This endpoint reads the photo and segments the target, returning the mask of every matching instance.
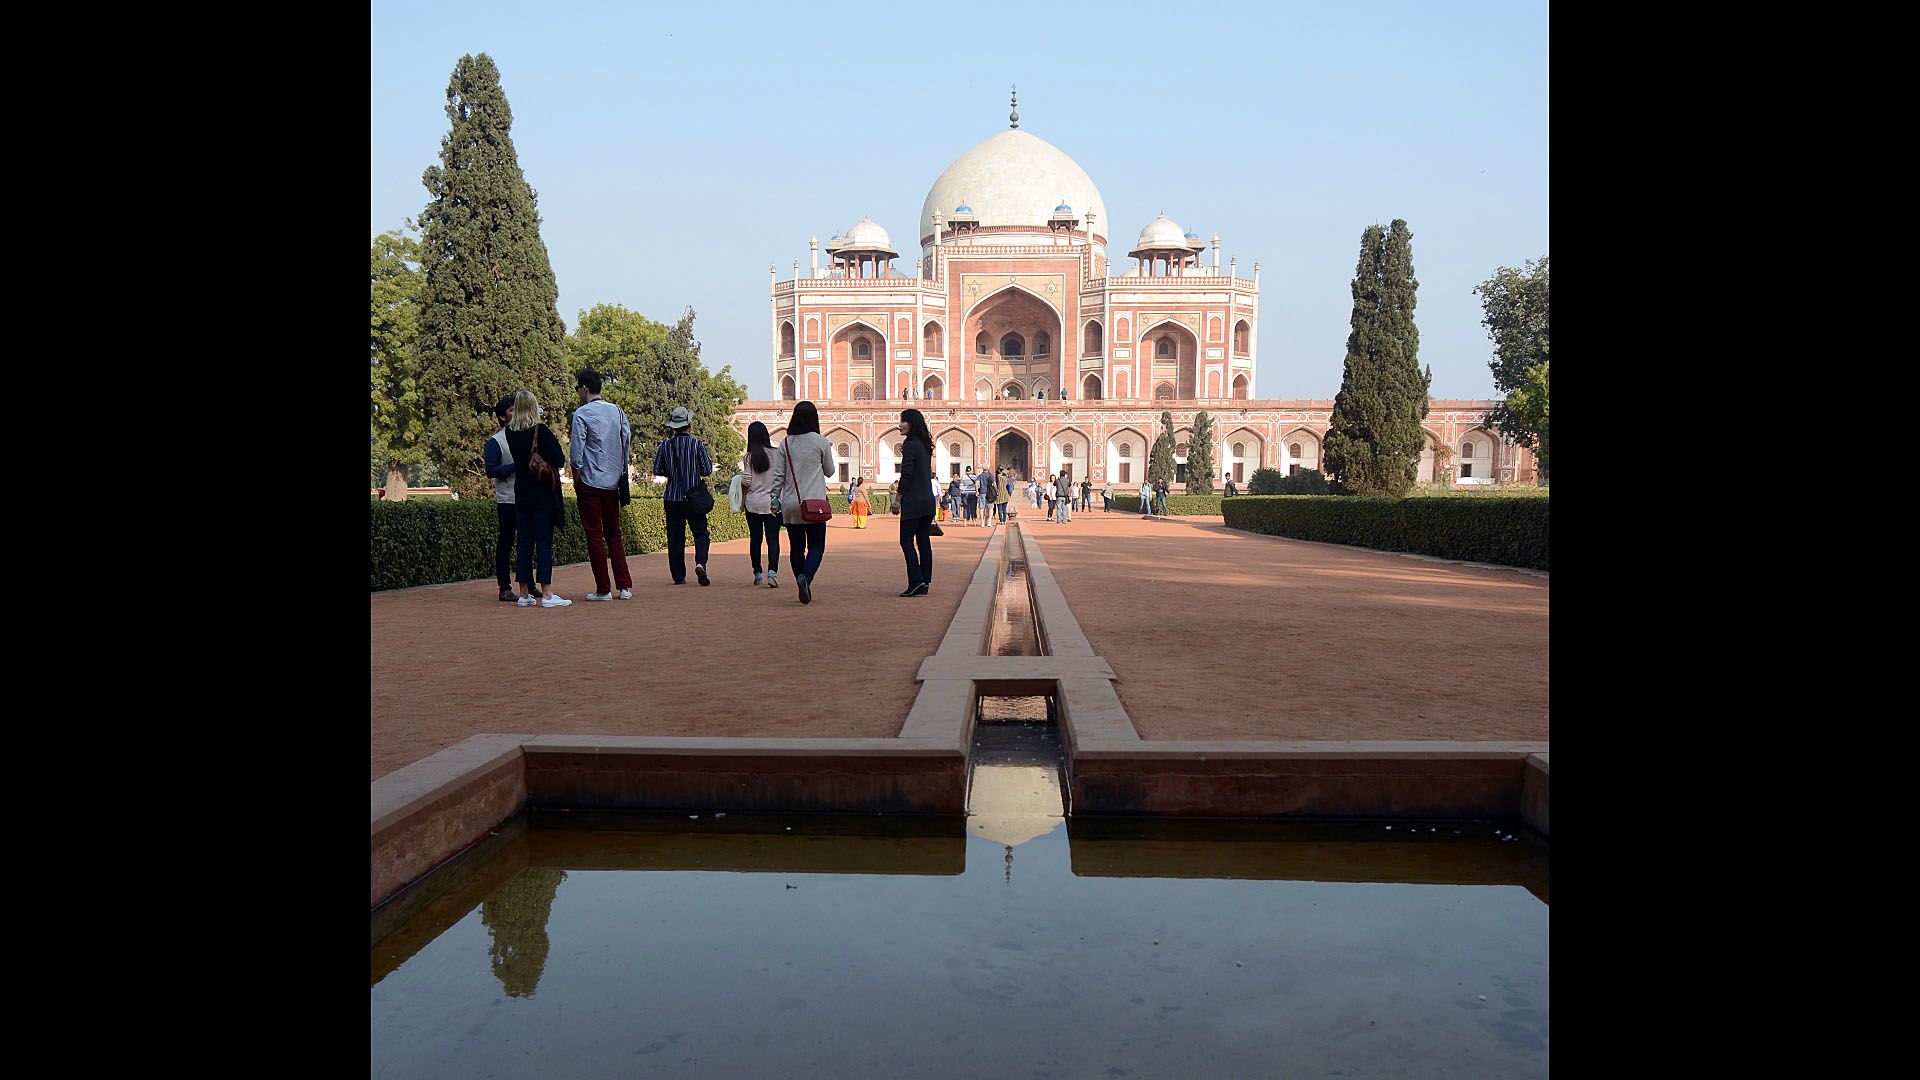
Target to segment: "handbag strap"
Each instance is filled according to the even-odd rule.
[[[783,439],[783,452],[787,469],[787,479],[795,486],[796,498],[796,503],[800,501],[800,494],[790,455],[790,437]],[[778,487],[773,495],[777,498],[780,494]]]

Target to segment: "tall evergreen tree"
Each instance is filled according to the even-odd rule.
[[[1214,430],[1210,413],[1204,409],[1196,414],[1190,438],[1188,454],[1188,478],[1186,484],[1186,493],[1203,495],[1211,494],[1213,490],[1211,475],[1214,470],[1213,449]]]
[[[1156,485],[1163,481],[1173,484],[1176,474],[1176,465],[1174,457],[1175,438],[1173,428],[1173,422],[1170,411],[1163,411],[1161,418],[1161,430],[1152,447],[1148,465],[1148,480]]]
[[[372,446],[376,476],[382,476],[387,501],[404,501],[408,484],[407,468],[425,461],[422,439],[424,422],[418,355],[420,296],[426,283],[419,269],[420,243],[403,230],[389,230],[374,239],[371,251],[371,380]]]
[[[1417,287],[1411,255],[1411,234],[1405,221],[1396,218],[1387,229],[1375,224],[1364,230],[1352,291],[1353,305],[1341,390],[1337,393],[1324,446],[1324,462],[1344,493],[1404,497],[1415,481],[1419,456],[1427,441],[1421,425],[1428,412],[1431,371],[1422,371],[1417,362],[1418,332],[1413,319]]]
[[[451,486],[468,498],[491,489],[483,474],[483,442],[496,428],[493,409],[498,398],[523,388],[535,392],[549,424],[565,440],[564,412],[574,397],[572,380],[564,365],[564,326],[556,310],[557,286],[539,229],[536,194],[524,178],[510,134],[512,118],[495,63],[485,54],[462,56],[448,84],[446,113],[451,127],[441,144],[440,165],[428,168],[422,178],[431,198],[421,216],[425,295],[420,314],[420,349],[426,412],[425,451]]]
[[[1545,367],[1549,360],[1549,259],[1543,255],[1537,262],[1527,261],[1522,269],[1502,267],[1473,290],[1483,299],[1483,323],[1496,348],[1490,364],[1497,390],[1508,398],[1486,416],[1486,425],[1513,439],[1518,445],[1534,449],[1545,467],[1544,443],[1547,400],[1547,375]]]

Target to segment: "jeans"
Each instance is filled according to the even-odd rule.
[[[1111,512],[1112,506],[1111,497],[1107,495],[1103,495],[1103,513]]]
[[[909,588],[922,583],[930,583],[932,570],[932,550],[930,539],[931,515],[923,515],[911,517],[903,516],[900,523],[900,544],[905,555]]]
[[[690,513],[691,505],[689,500],[669,500],[664,502],[666,513],[668,536],[667,552],[671,577],[675,583],[684,582],[686,577],[685,548],[687,527],[691,525],[695,543],[695,563],[703,565],[708,561],[709,533],[706,513]]]
[[[785,524],[790,550],[790,564],[795,578],[805,574],[810,581],[816,576],[821,562],[827,530],[827,522],[807,522],[799,524]]]
[[[1069,519],[1069,500],[1062,498],[1055,501],[1055,513],[1054,518],[1057,523],[1066,523]]]
[[[761,551],[763,532],[767,551],[766,566],[777,572],[780,550],[780,523],[777,515],[747,512],[750,536],[750,556],[752,568],[756,574],[762,573]]]
[[[498,523],[498,537],[496,551],[496,576],[500,590],[510,589],[515,537],[517,529],[517,514],[515,505],[511,503],[496,503]]]
[[[998,516],[998,524],[1005,524],[1007,521],[1007,503],[1002,502],[997,504]]]
[[[1155,503],[1156,505],[1156,513],[1162,516],[1167,516],[1167,495],[1164,493],[1156,493]]]
[[[1153,496],[1150,494],[1140,497],[1140,512],[1141,516],[1148,516],[1152,513],[1153,507]]]
[[[966,520],[971,521],[976,519],[978,515],[978,492],[963,495]]]
[[[535,582],[535,561],[537,548],[537,581],[541,586],[550,585],[552,576],[552,538],[554,522],[553,511],[544,507],[535,509],[516,505],[516,523],[519,540],[517,554],[517,581],[530,584]]]
[[[615,586],[625,591],[633,586],[624,548],[617,490],[596,488],[576,481],[580,517],[586,536],[595,585],[594,592],[599,595],[609,595]],[[612,578],[608,578],[609,553],[612,561]]]

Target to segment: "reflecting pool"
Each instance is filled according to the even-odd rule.
[[[1547,845],[1494,823],[1185,824],[1060,818],[1039,773],[993,777],[983,764],[974,777],[975,795],[1004,792],[1014,808],[947,820],[714,817],[595,818],[547,813],[506,831],[491,854],[462,867],[372,946],[371,1071],[375,1076],[574,1077],[653,1075],[729,1077],[1525,1077],[1546,1075],[1548,1039]]]

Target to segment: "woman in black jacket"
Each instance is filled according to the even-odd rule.
[[[556,435],[539,421],[540,409],[532,392],[523,389],[516,394],[506,437],[514,465],[514,491],[519,541],[517,553],[517,603],[522,606],[562,607],[572,603],[551,591],[553,530],[564,526],[564,508],[558,478],[565,459]],[[536,477],[528,467],[537,440],[538,454],[553,471],[549,478]],[[536,576],[535,552],[537,548],[538,591],[529,592]]]
[[[909,587],[899,595],[903,597],[927,595],[930,590],[932,566],[931,529],[936,508],[932,488],[932,439],[926,420],[918,409],[903,410],[898,428],[903,435],[901,475],[899,481],[900,543],[905,556]]]

